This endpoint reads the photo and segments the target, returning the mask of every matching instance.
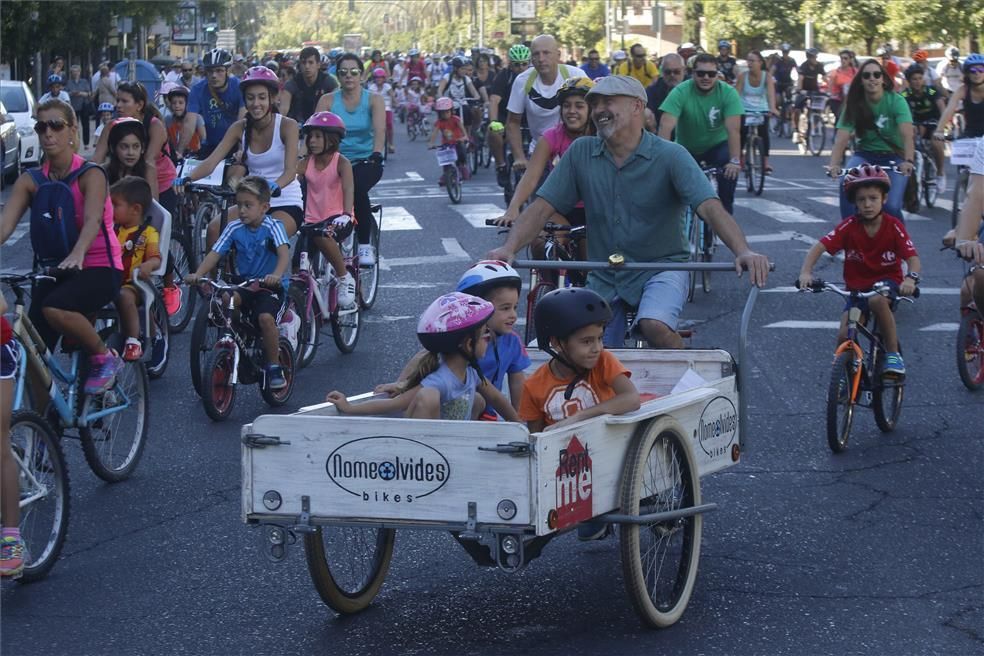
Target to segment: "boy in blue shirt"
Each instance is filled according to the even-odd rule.
[[[278,363],[279,337],[278,323],[285,308],[286,292],[289,282],[289,250],[288,239],[282,223],[269,216],[270,202],[270,189],[266,180],[258,176],[247,176],[236,186],[236,200],[240,218],[229,223],[195,272],[184,277],[187,284],[194,284],[215,267],[231,248],[235,246],[235,265],[237,273],[244,278],[263,278],[262,287],[241,289],[235,293],[235,305],[251,314],[262,335],[263,347],[266,360],[266,383],[269,390],[283,389],[287,384],[282,368]]]

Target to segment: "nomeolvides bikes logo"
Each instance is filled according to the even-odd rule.
[[[411,503],[441,489],[450,477],[450,464],[443,454],[434,448],[415,440],[393,436],[374,436],[353,440],[342,444],[329,454],[325,465],[327,475],[334,484],[349,494],[360,497],[367,502],[392,503]]]
[[[699,419],[694,437],[708,456],[715,457],[724,454],[734,441],[738,431],[738,415],[734,405],[727,397],[719,396],[711,400],[704,408]]]

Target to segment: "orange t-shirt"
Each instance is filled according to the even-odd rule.
[[[613,355],[609,351],[604,350],[595,366],[584,379],[577,383],[569,400],[564,399],[564,395],[571,379],[560,379],[555,376],[548,363],[543,365],[525,381],[519,411],[520,417],[526,422],[541,420],[545,426],[549,426],[588,408],[607,401],[616,395],[613,385],[615,378],[620,375],[631,376],[631,372]]]
[[[440,131],[442,139],[442,145],[447,144],[454,143],[465,138],[466,136],[462,123],[459,117],[452,115],[449,119],[443,120],[437,120],[435,123],[435,129]]]

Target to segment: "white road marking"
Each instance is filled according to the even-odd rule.
[[[839,207],[839,198],[835,196],[823,196],[821,197],[810,197],[808,200],[840,208]],[[907,212],[905,215],[905,222],[914,221],[931,221],[932,219],[923,215]]]
[[[429,289],[439,287],[445,287],[445,284],[437,283],[391,283],[389,284],[381,284],[380,288],[397,289]]]
[[[830,223],[830,221],[818,218],[792,206],[761,198],[736,198],[735,204],[774,219],[782,223]]]
[[[840,321],[813,321],[791,320],[787,320],[765,325],[764,328],[804,329],[837,329],[840,325]]]
[[[367,315],[360,320],[366,323],[387,323],[415,319],[415,317],[408,315],[400,315],[396,316],[384,315],[381,316]]]
[[[28,221],[18,225],[5,244],[5,246],[11,246],[18,242],[20,239],[29,234],[30,228],[30,222]]]
[[[942,322],[929,325],[918,330],[921,332],[956,332],[959,327],[959,323],[949,322]]]
[[[473,259],[455,238],[442,238],[442,245],[445,251],[444,255],[423,256],[399,258],[381,258],[380,266],[382,270],[388,270],[394,267],[445,263],[451,261],[469,261]]]
[[[497,218],[502,215],[504,211],[501,207],[488,203],[474,204],[454,205],[450,206],[465,219],[468,223],[477,228],[494,228],[494,226],[485,226],[485,219]]]
[[[423,177],[415,171],[407,171],[404,178],[396,178],[380,180],[377,185],[383,185],[404,184],[413,182],[416,183],[423,182]]]
[[[943,198],[937,198],[934,205],[948,212],[952,212],[953,204],[951,199]]]
[[[384,209],[384,219],[382,223],[382,231],[393,231],[421,230],[422,228],[413,215],[402,206],[386,206]]]

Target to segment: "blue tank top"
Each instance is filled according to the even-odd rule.
[[[741,96],[742,103],[746,112],[763,112],[768,111],[768,101],[766,97],[766,73],[762,74],[758,87],[751,85],[749,73],[745,72],[745,77],[743,89]]]
[[[337,93],[332,103],[331,111],[341,117],[346,127],[346,134],[339,147],[341,154],[351,161],[366,159],[372,154],[373,150],[374,135],[370,110],[370,102],[371,94],[363,88],[359,103],[353,112],[349,112],[342,97],[341,93]]]

